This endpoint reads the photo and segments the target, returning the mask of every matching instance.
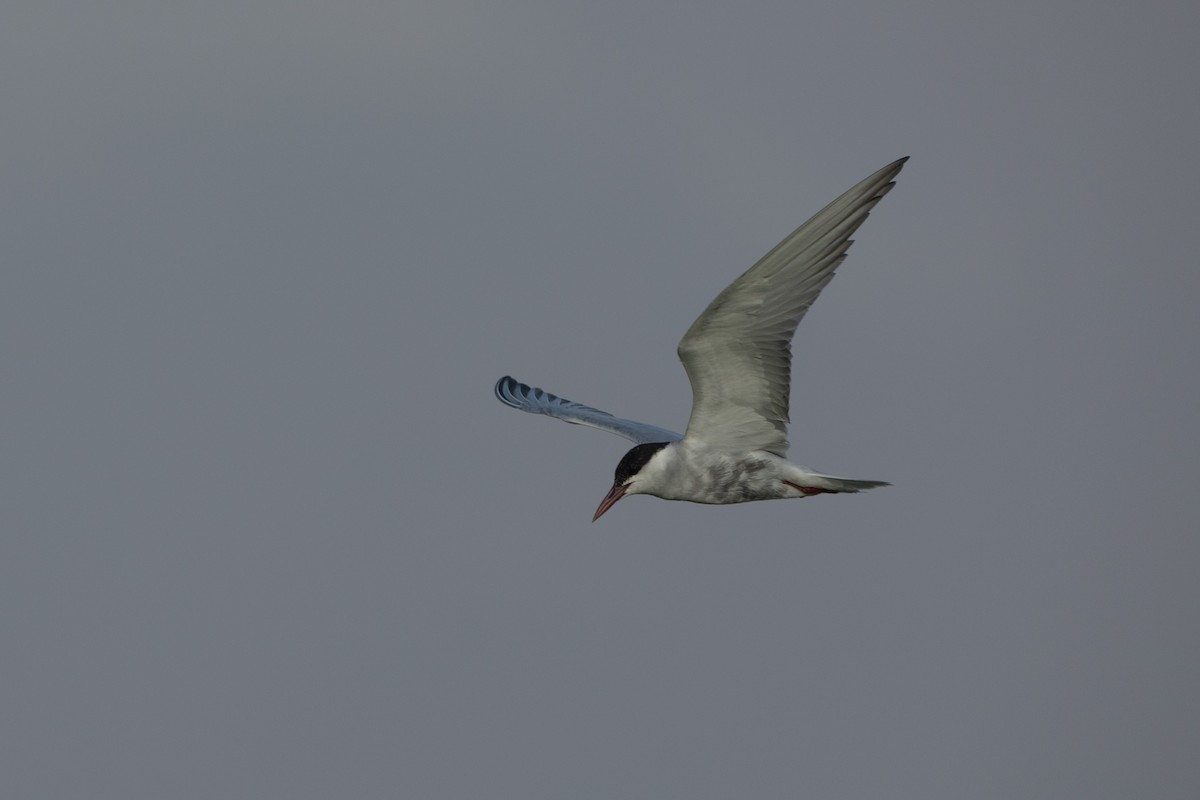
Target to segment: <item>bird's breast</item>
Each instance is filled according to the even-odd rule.
[[[643,493],[650,494],[666,499],[715,504],[728,504],[783,497],[787,495],[786,486],[782,482],[777,458],[764,453],[749,453],[735,454],[704,448],[683,446],[674,447],[652,480],[648,481]]]

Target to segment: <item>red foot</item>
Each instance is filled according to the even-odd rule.
[[[802,486],[792,482],[785,480],[782,482],[791,487],[796,489],[806,495],[814,495],[824,493],[833,493],[828,490],[822,488]]]

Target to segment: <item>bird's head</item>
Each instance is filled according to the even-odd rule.
[[[629,450],[622,458],[616,468],[613,486],[602,501],[593,518],[593,523],[625,495],[642,493],[638,486],[640,479],[644,477],[643,472],[654,456],[669,444],[668,442],[640,444]]]

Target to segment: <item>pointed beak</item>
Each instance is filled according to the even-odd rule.
[[[592,521],[595,522],[619,500],[623,497],[627,490],[629,484],[620,485],[614,484],[612,488],[603,499],[594,516]]]

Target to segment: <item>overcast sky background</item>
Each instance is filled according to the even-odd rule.
[[[1194,798],[1200,795],[1200,514],[1197,510],[1200,120],[1194,2],[437,3],[6,3],[0,14],[0,373],[3,377],[0,591],[0,791],[5,797],[104,798]],[[682,431],[691,397],[674,345],[713,296],[800,222],[873,170],[904,154],[913,157],[801,329],[795,345],[792,458],[817,469],[896,485],[861,495],[714,508],[631,497],[591,524],[626,441],[505,409],[490,394],[503,373],[615,413]]]

